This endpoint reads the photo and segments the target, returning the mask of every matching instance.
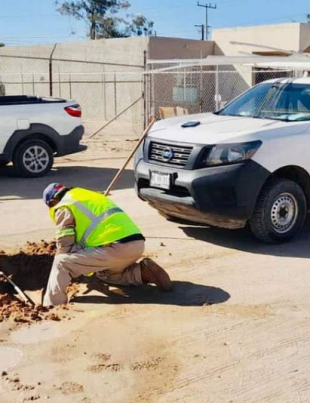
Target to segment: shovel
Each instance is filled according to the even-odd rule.
[[[107,196],[109,195],[112,189],[115,185],[125,170],[130,161],[144,140],[147,136],[152,127],[156,121],[155,118],[152,118],[148,126],[143,133],[142,137],[140,139],[130,154],[122,167],[118,172],[114,178],[105,192],[104,195]]]
[[[25,303],[32,305],[30,306],[35,306],[35,303],[19,288],[4,272],[0,271],[0,276],[2,276],[13,286],[15,290]]]

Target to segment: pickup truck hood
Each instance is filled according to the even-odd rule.
[[[190,115],[163,120],[156,123],[153,127],[148,136],[154,138],[163,140],[204,145],[209,144],[229,143],[258,140],[263,136],[274,135],[277,130],[282,132],[288,129],[291,136],[294,132],[299,133],[304,130],[299,126],[305,126],[304,121],[302,125],[298,122],[285,122],[262,119],[258,119],[242,117],[221,116],[210,113],[204,114]],[[190,128],[182,128],[182,124],[191,121],[198,121],[202,124],[198,126]],[[307,126],[310,124],[307,121]]]

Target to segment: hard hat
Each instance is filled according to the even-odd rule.
[[[67,188],[63,185],[58,183],[52,183],[46,187],[43,193],[43,200],[46,205],[49,206],[50,202],[57,197],[57,195],[63,190]]]

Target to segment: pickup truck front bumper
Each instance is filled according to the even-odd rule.
[[[140,160],[136,166],[135,172],[136,190],[140,198],[145,201],[165,215],[180,218],[187,221],[206,224],[223,228],[242,228],[251,217],[255,208],[257,199],[264,184],[271,173],[252,160],[237,164],[192,170],[161,166]],[[172,182],[170,191],[150,187],[150,171],[158,171],[171,174]]]

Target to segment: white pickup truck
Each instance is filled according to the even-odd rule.
[[[42,176],[49,172],[53,165],[54,157],[57,157],[82,151],[87,148],[79,143],[84,133],[84,128],[81,122],[81,107],[74,101],[67,101],[62,99],[21,96],[0,96],[0,167],[12,162],[18,174],[23,177],[31,177],[33,178]]]
[[[301,79],[281,79],[264,82],[251,89],[230,103],[218,112],[174,118],[156,122],[136,156],[135,171],[136,187],[139,197],[149,203],[167,217],[179,218],[225,228],[242,228],[248,223],[256,237],[265,242],[283,242],[295,236],[303,227],[310,204],[310,78]]]

